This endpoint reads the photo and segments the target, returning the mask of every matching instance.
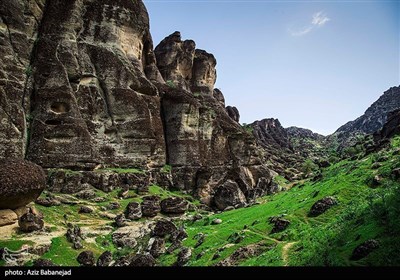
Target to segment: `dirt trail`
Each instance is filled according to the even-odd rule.
[[[286,244],[282,247],[282,257],[284,265],[284,266],[288,266],[288,252],[293,245],[297,243],[298,242],[290,242]]]

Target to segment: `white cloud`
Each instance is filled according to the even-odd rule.
[[[309,33],[315,28],[319,28],[323,26],[329,21],[332,20],[322,11],[320,11],[313,14],[311,24],[308,25],[301,28],[297,30],[289,29],[288,30],[291,36],[298,37],[303,36]]]
[[[326,22],[330,21],[330,18],[329,18],[321,11],[318,12],[313,14],[312,20],[312,24],[318,26],[323,26]]]
[[[291,35],[297,37],[302,36],[310,32],[313,28],[312,26],[307,26],[309,27],[303,27],[302,29],[294,31],[295,30],[289,30],[289,31]]]

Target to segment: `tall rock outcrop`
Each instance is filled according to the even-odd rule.
[[[178,31],[163,40],[154,51],[149,28],[148,14],[142,1],[122,0],[5,0],[0,3],[0,48],[3,54],[0,66],[0,158],[9,157],[26,158],[46,168],[67,168],[85,172],[79,175],[98,178],[90,173],[93,169],[101,167],[135,167],[146,170],[153,170],[147,174],[155,174],[165,163],[172,166],[170,185],[193,193],[211,205],[213,195],[227,180],[231,180],[249,200],[265,191],[270,182],[269,170],[262,164],[262,153],[253,137],[238,124],[239,114],[232,106],[226,109],[223,93],[214,87],[216,76],[216,58],[203,50],[196,49],[195,42],[190,40],[182,41]],[[161,176],[153,176],[150,180],[157,181]],[[104,182],[112,179],[101,178]]]
[[[220,91],[213,89],[216,77],[216,61],[213,55],[201,50],[196,50],[194,41],[190,40],[183,41],[179,32],[175,32],[161,41],[155,50],[158,67],[167,85],[159,88],[163,93],[162,102],[164,126],[166,138],[167,154],[168,163],[173,166],[173,174],[176,187],[183,189],[196,189],[196,193],[203,201],[208,203],[212,202],[212,194],[228,180],[234,181],[246,197],[252,197],[254,193],[263,193],[270,182],[269,172],[261,162],[262,151],[258,148],[254,137],[243,129],[235,120],[230,117],[225,109],[223,95]]]

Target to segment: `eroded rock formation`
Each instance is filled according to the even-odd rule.
[[[206,203],[210,203],[216,189],[229,179],[236,182],[248,200],[254,193],[262,194],[271,180],[270,172],[262,163],[262,152],[258,147],[254,137],[239,125],[239,113],[235,107],[226,107],[222,91],[214,88],[216,77],[216,58],[206,51],[197,49],[194,40],[183,41],[178,31],[167,37],[154,50],[149,28],[148,14],[142,1],[82,0],[65,1],[59,0],[5,0],[0,5],[0,47],[2,51],[0,70],[0,157],[24,157],[46,168],[66,168],[82,172],[71,177],[79,180],[55,188],[51,178],[51,188],[55,191],[74,193],[98,184],[93,182],[99,179],[99,184],[120,185],[122,175],[109,175],[100,177],[92,170],[106,167],[133,168],[148,170],[146,182],[162,183],[168,181],[165,185],[190,192]],[[172,166],[172,171],[167,179],[155,173],[167,164]],[[113,190],[107,187],[104,191]]]

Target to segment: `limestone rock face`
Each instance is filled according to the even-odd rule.
[[[17,159],[0,160],[0,209],[15,209],[25,205],[34,200],[38,197],[45,187],[46,181],[46,177],[42,168],[34,163],[28,161]]]
[[[214,197],[214,202],[217,208],[221,210],[223,210],[228,207],[230,206],[234,206],[238,204],[243,204],[247,201],[243,193],[240,189],[236,182],[229,180],[228,181],[218,188]]]
[[[142,1],[119,1],[103,0],[65,1],[48,1],[39,32],[40,38],[37,43],[32,62],[33,78],[33,87],[30,93],[30,114],[33,118],[31,125],[30,143],[28,149],[28,158],[46,167],[92,168],[99,163],[114,165],[136,165],[143,166],[147,164],[156,166],[165,164],[165,152],[162,123],[159,115],[160,103],[157,89],[150,80],[162,80],[156,68],[149,28],[149,19]]]
[[[17,158],[23,158],[25,147],[27,140],[27,126],[25,121],[31,117],[25,110],[29,107],[29,88],[32,83],[30,62],[30,58],[38,33],[38,26],[43,14],[44,4],[45,0],[5,0],[0,3],[0,94],[0,158],[12,157]]]
[[[167,150],[167,160],[172,167],[172,174],[175,188],[195,191],[195,195],[205,203],[210,204],[216,188],[228,180],[232,180],[243,186],[245,196],[249,195],[263,176],[269,183],[272,177],[261,161],[262,153],[253,136],[241,127],[237,122],[239,118],[237,113],[233,120],[225,109],[224,98],[221,91],[213,88],[215,81],[215,57],[202,50],[196,50],[194,42],[190,40],[182,41],[179,31],[163,39],[155,50],[158,67],[162,76],[167,82],[166,86],[159,86],[159,90],[162,94],[162,109]]]
[[[236,107],[228,106],[227,105],[226,110],[227,112],[230,117],[235,121],[239,123],[240,119],[240,115],[238,109]]]
[[[92,185],[105,191],[112,191],[113,182],[105,182],[105,177],[92,171],[104,167],[135,168],[150,170],[149,174],[156,174],[166,164],[173,166],[168,178],[168,186],[187,191],[197,196],[205,203],[210,204],[216,188],[228,180],[233,180],[239,185],[246,198],[255,193],[255,188],[271,181],[269,170],[263,165],[262,152],[252,135],[238,124],[239,112],[232,106],[227,114],[223,93],[214,87],[216,79],[216,58],[206,51],[197,49],[194,40],[183,41],[178,31],[167,37],[154,50],[149,28],[148,14],[142,1],[120,0],[3,0],[0,5],[0,48],[2,54],[0,68],[0,158],[11,157],[26,158],[45,168],[65,168],[80,172],[83,177],[76,175],[65,178],[70,184],[59,183],[63,178],[50,179],[50,190],[74,194]],[[155,177],[145,175],[147,182]]]

